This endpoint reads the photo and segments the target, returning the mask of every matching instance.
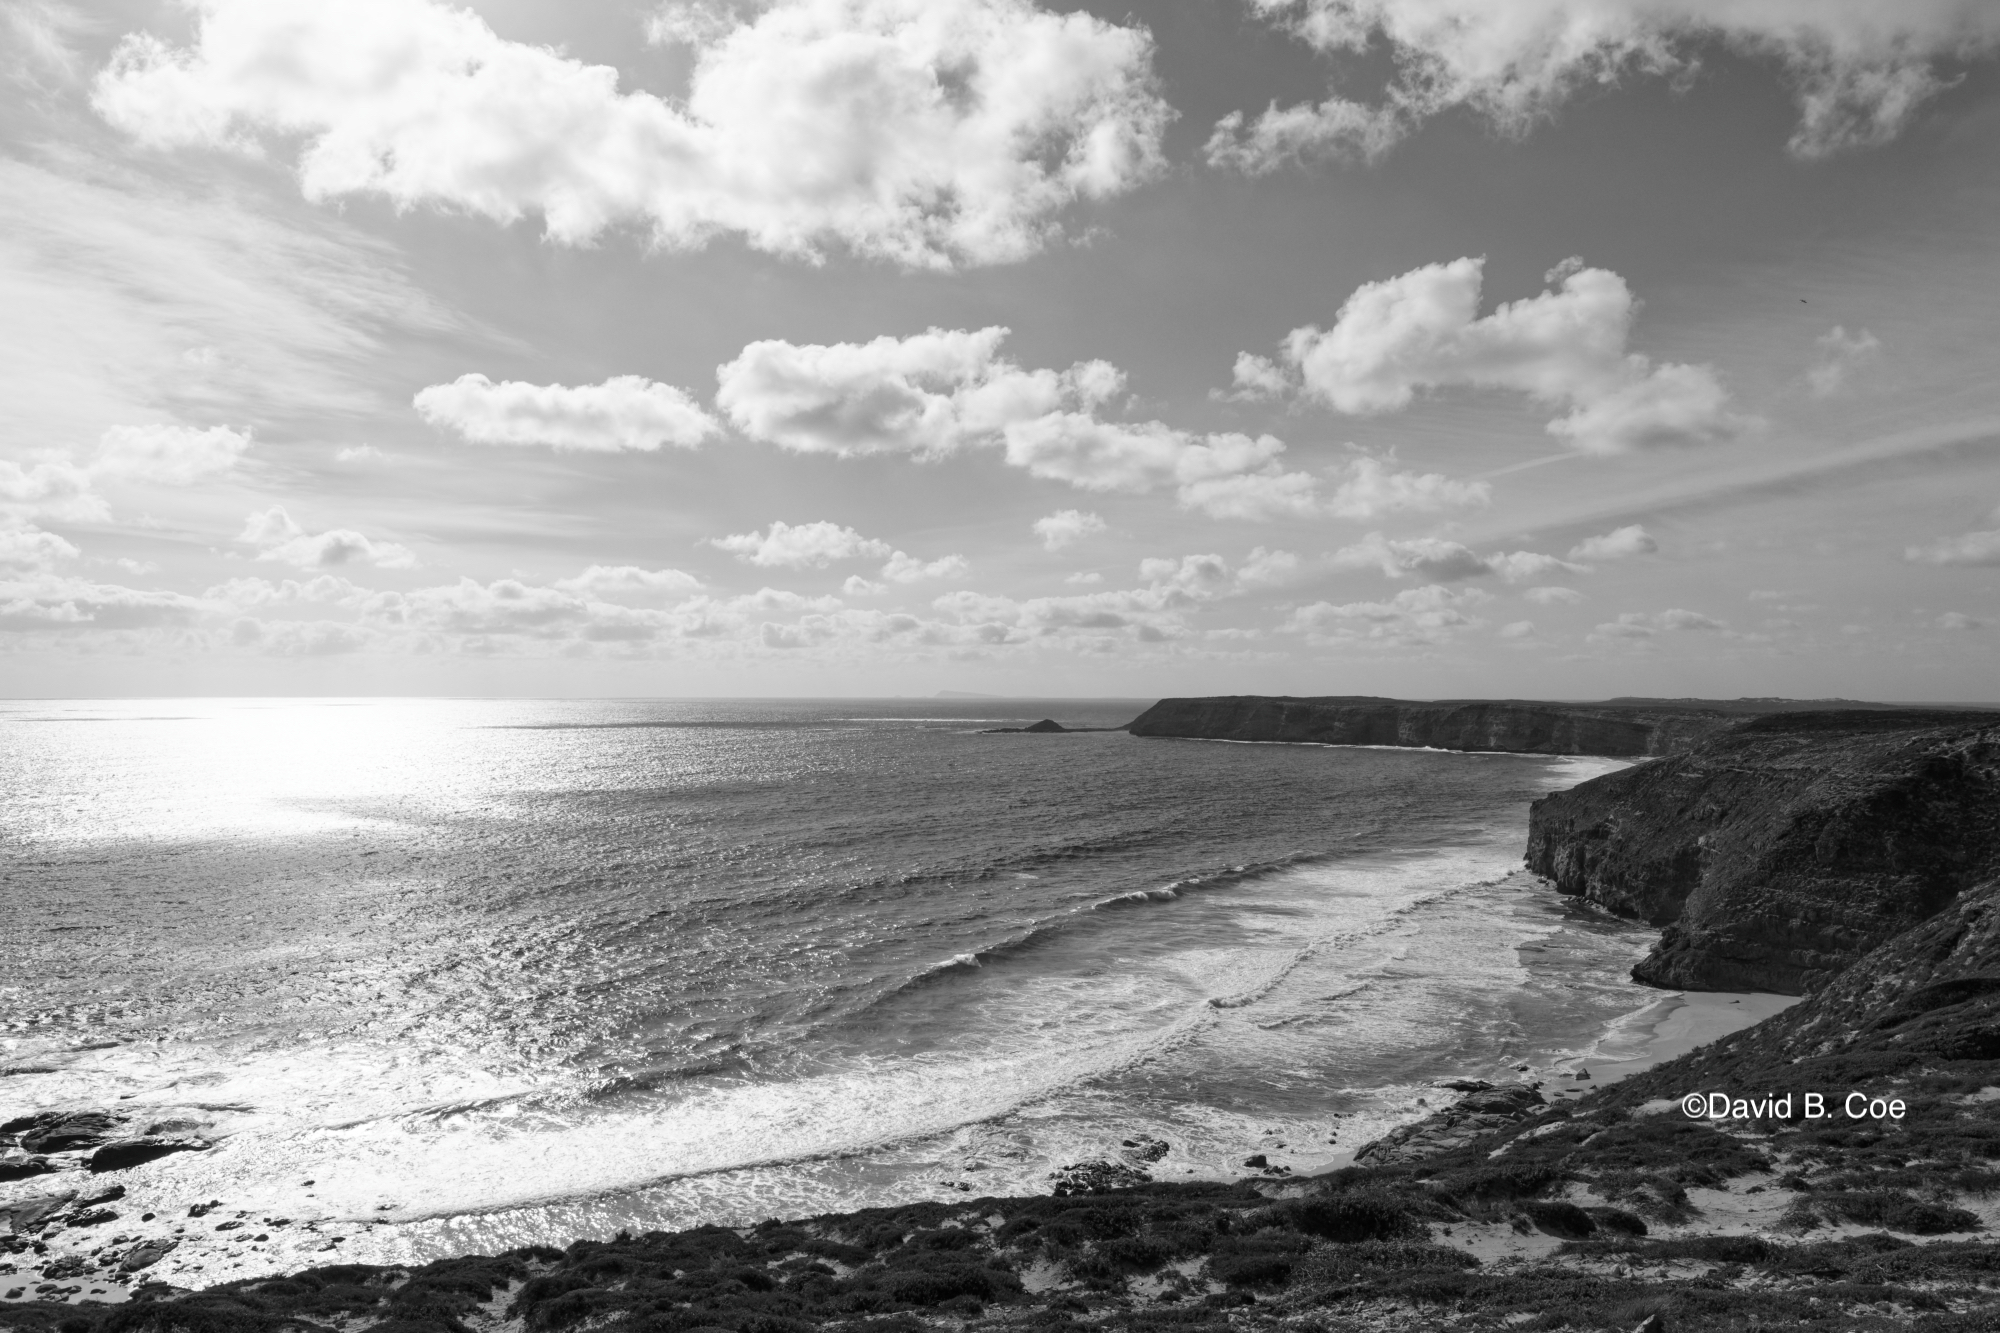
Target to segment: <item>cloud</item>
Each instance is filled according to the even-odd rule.
[[[1537,633],[1535,624],[1531,621],[1523,620],[1504,624],[1498,632],[1501,638],[1513,640],[1524,639],[1534,637]]]
[[[1303,634],[1314,645],[1365,643],[1394,647],[1426,646],[1445,643],[1458,634],[1484,623],[1466,610],[1491,598],[1477,589],[1452,589],[1436,584],[1401,591],[1387,601],[1334,604],[1323,601],[1295,609],[1281,627],[1283,632]]]
[[[591,565],[580,574],[569,578],[556,580],[554,586],[558,589],[600,599],[612,598],[659,599],[680,596],[698,590],[702,585],[697,576],[675,569],[649,570],[633,565],[614,566]]]
[[[1378,568],[1385,577],[1397,578],[1415,575],[1434,582],[1455,581],[1491,573],[1488,563],[1469,549],[1457,543],[1431,538],[1422,538],[1404,541],[1389,541],[1379,533],[1371,533],[1361,543],[1340,549],[1333,557],[1334,565],[1343,568]]]
[[[709,544],[729,552],[750,563],[766,567],[824,567],[833,562],[862,558],[885,558],[894,552],[887,542],[864,537],[855,530],[825,520],[793,526],[780,520],[771,522],[768,531],[737,534],[711,540]]]
[[[1238,568],[1236,575],[1238,585],[1245,589],[1282,586],[1294,581],[1302,574],[1302,563],[1296,555],[1285,551],[1258,547],[1253,549]]]
[[[1067,509],[1060,510],[1036,520],[1031,528],[1041,539],[1045,549],[1052,551],[1059,550],[1107,530],[1105,521],[1094,512]]]
[[[208,603],[179,593],[134,589],[37,572],[21,578],[0,579],[0,632],[135,630],[192,625],[212,609]]]
[[[148,481],[171,485],[186,485],[233,469],[251,442],[245,434],[220,426],[200,430],[183,426],[156,424],[142,427],[116,426],[104,433],[97,454],[90,467],[96,478]]]
[[[633,375],[614,377],[594,386],[535,385],[516,381],[493,382],[482,374],[467,374],[448,384],[432,385],[416,393],[412,404],[424,420],[441,429],[452,430],[471,443],[495,445],[546,445],[559,450],[602,452],[658,450],[664,443],[692,449],[721,427],[682,390]]]
[[[1585,573],[1585,569],[1548,555],[1524,551],[1481,556],[1461,544],[1431,537],[1391,541],[1378,532],[1336,552],[1332,561],[1339,568],[1377,568],[1388,578],[1415,576],[1434,582],[1450,582],[1496,574],[1509,582],[1520,582],[1558,569]]]
[[[1645,531],[1643,526],[1635,524],[1621,527],[1610,532],[1586,538],[1578,543],[1568,554],[1571,560],[1614,560],[1658,551],[1658,542]]]
[[[1486,506],[1491,502],[1491,486],[1486,482],[1459,482],[1435,473],[1420,474],[1409,471],[1395,471],[1383,460],[1367,455],[1350,460],[1344,467],[1344,476],[1328,499],[1327,510],[1337,517],[1366,520],[1398,512],[1435,512],[1455,508]]]
[[[885,453],[938,457],[992,435],[1010,421],[1044,414],[1095,387],[1102,362],[1075,366],[1068,378],[1049,371],[1026,372],[997,356],[1008,329],[995,326],[973,331],[933,329],[907,338],[879,337],[867,343],[800,345],[778,340],[751,342],[735,359],[718,368],[717,406],[747,435],[800,452],[849,457]]]
[[[105,432],[89,461],[80,461],[67,449],[37,449],[25,463],[0,457],[0,516],[19,524],[38,516],[97,522],[110,520],[109,504],[97,488],[101,482],[188,485],[229,472],[237,465],[250,442],[247,435],[222,426],[200,429],[177,425],[157,424],[137,427],[116,425]]]
[[[291,564],[301,568],[325,568],[362,564],[392,569],[411,568],[418,563],[412,551],[397,543],[375,540],[351,529],[334,529],[312,534],[296,522],[281,505],[250,515],[236,540],[259,547],[257,558]]]
[[[1201,436],[1154,421],[1128,422],[1106,419],[1099,410],[1124,390],[1124,375],[1105,361],[1080,362],[1063,371],[1023,369],[998,355],[1008,329],[996,326],[973,331],[932,329],[906,338],[881,337],[864,344],[798,345],[774,339],[753,343],[718,370],[717,406],[744,434],[797,451],[847,457],[894,453],[934,459],[967,447],[1000,447],[1007,462],[1038,478],[1062,481],[1085,491],[1139,493],[1171,487],[1183,507],[1226,518],[1309,516],[1322,511],[1315,478],[1279,465],[1286,446],[1274,437],[1224,433]]]
[[[1584,595],[1574,589],[1562,586],[1537,586],[1525,590],[1522,595],[1525,600],[1542,605],[1573,604],[1585,600]]]
[[[290,579],[277,582],[255,577],[232,579],[208,589],[203,595],[208,600],[222,602],[237,608],[254,609],[277,605],[308,604],[341,606],[352,609],[362,605],[374,594],[344,578],[329,574],[322,574],[303,582]]]
[[[1547,554],[1524,551],[1498,553],[1487,558],[1488,569],[1510,583],[1524,582],[1530,579],[1546,576],[1559,570],[1569,573],[1589,573],[1587,567],[1569,562]]]
[[[617,71],[499,36],[474,13],[428,0],[197,0],[194,43],[179,49],[150,34],[129,35],[96,81],[92,103],[105,119],[150,148],[205,147],[247,152],[297,143],[300,186],[310,200],[376,193],[403,207],[436,204],[508,223],[537,212],[552,240],[579,245],[622,223],[645,226],[659,245],[687,249],[728,233],[761,250],[816,260],[829,244],[919,268],[1008,261],[1031,254],[1056,236],[1067,206],[1126,192],[1161,171],[1160,136],[1172,113],[1153,88],[1150,36],[1082,14],[1051,14],[1024,0],[780,0],[705,33],[683,99],[619,92]]]
[[[1671,609],[1657,614],[1623,613],[1615,621],[1598,624],[1591,632],[1590,638],[1633,641],[1651,639],[1663,632],[1719,632],[1726,629],[1726,623],[1695,611],[1683,609]]]
[[[1840,391],[1857,368],[1880,353],[1881,342],[1865,328],[1850,336],[1843,326],[1837,325],[1814,342],[1820,350],[1820,358],[1806,375],[1814,397],[1829,397]]]
[[[1189,616],[1206,604],[1291,578],[1299,562],[1289,553],[1258,548],[1237,568],[1215,553],[1147,559],[1140,563],[1141,587],[1049,597],[1021,599],[962,590],[939,597],[931,604],[957,633],[969,641],[993,646],[1075,636],[1108,643],[1120,640],[1156,644],[1191,635]]]
[[[1905,549],[1905,559],[1912,562],[1936,565],[2000,566],[2000,530],[1970,531],[1955,537],[1942,538],[1926,546],[1912,546]]]
[[[2000,12],[1983,0],[1905,0],[1897,5],[1829,4],[1822,0],[1765,0],[1755,5],[1719,5],[1710,0],[1249,0],[1253,8],[1324,53],[1388,53],[1396,69],[1380,101],[1369,105],[1334,92],[1323,102],[1271,108],[1251,119],[1234,112],[1218,124],[1206,148],[1211,163],[1252,172],[1272,171],[1290,161],[1326,157],[1379,157],[1427,120],[1451,108],[1466,107],[1505,133],[1521,136],[1579,91],[1637,75],[1685,79],[1711,44],[1778,65],[1792,89],[1801,117],[1787,147],[1804,159],[1889,142],[1909,124],[1919,107],[1951,81],[1937,67],[2000,47]]]
[[[75,546],[56,534],[38,530],[0,530],[0,571],[45,571],[60,560],[76,558],[80,553]]]
[[[948,555],[928,563],[897,550],[881,568],[881,576],[895,583],[908,583],[927,580],[964,578],[969,572],[969,563],[960,555]]]
[[[1653,362],[1626,348],[1637,304],[1618,274],[1569,262],[1549,274],[1560,288],[1500,306],[1487,316],[1478,316],[1484,258],[1462,258],[1359,287],[1343,305],[1332,329],[1303,326],[1290,332],[1282,348],[1283,367],[1262,358],[1238,358],[1237,383],[1260,385],[1277,375],[1293,390],[1345,414],[1374,414],[1404,410],[1421,390],[1463,386],[1514,390],[1566,412],[1546,428],[1583,453],[1610,454],[1654,446],[1732,439],[1750,424],[1730,409],[1727,394],[1711,367]]]
[[[28,449],[77,449],[115,427],[150,421],[208,422],[344,416],[380,408],[373,377],[389,337],[454,329],[455,321],[409,282],[395,248],[327,217],[281,218],[257,211],[236,191],[202,187],[200,172],[179,183],[158,179],[88,152],[91,134],[75,133],[61,147],[28,160],[0,155],[0,347],[8,369],[8,412],[0,420],[0,448],[18,457]]]
[[[1982,629],[1986,623],[1959,612],[1946,612],[1937,616],[1933,623],[1939,628],[1950,631],[1960,631]]]

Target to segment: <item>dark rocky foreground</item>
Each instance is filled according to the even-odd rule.
[[[1161,1144],[1132,1140],[1057,1173],[1046,1197],[966,1199],[788,1221],[584,1241],[409,1267],[337,1265],[189,1291],[153,1283],[118,1305],[65,1304],[58,1298],[122,1270],[138,1278],[157,1256],[115,1244],[48,1263],[50,1229],[94,1226],[118,1158],[92,1173],[81,1155],[129,1140],[115,1117],[87,1113],[9,1123],[17,1163],[38,1160],[69,1185],[55,1209],[10,1211],[0,1259],[0,1328],[67,1333],[816,1333],[1041,1333],[1339,1333],[1343,1330],[1615,1329],[1707,1333],[1785,1326],[1811,1330],[2000,1331],[2000,943],[2000,881],[1992,869],[1994,720],[1898,716],[1894,726],[1871,718],[1765,720],[1722,733],[1685,755],[1605,778],[1537,805],[1536,851],[1569,888],[1639,911],[1698,910],[1711,936],[1736,902],[1766,931],[1807,930],[1810,949],[1779,932],[1761,945],[1817,988],[1781,1015],[1615,1085],[1449,1085],[1457,1102],[1358,1151],[1356,1166],[1306,1180],[1271,1169],[1231,1184],[1151,1183],[1145,1173]],[[1720,1094],[1719,1119],[1682,1113],[1687,1094]]]
[[[2000,714],[1863,711],[1772,714],[1733,724],[1685,752],[1592,780],[1534,803],[1527,850],[1529,868],[1612,912],[1666,926],[1661,942],[1633,973],[1642,982],[1671,988],[1804,993],[1834,976],[1876,945],[1935,914],[1970,885],[2000,872]]]
[[[1304,698],[1257,696],[1163,699],[1128,725],[1136,736],[1244,741],[1421,747],[1454,750],[1645,758],[1680,751],[1747,715],[1798,706],[1784,700],[1699,701],[1630,699],[1584,704],[1525,701],[1449,701],[1415,702],[1363,696]]]

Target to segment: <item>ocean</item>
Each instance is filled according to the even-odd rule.
[[[0,1119],[48,1107],[106,1107],[217,1145],[128,1171],[125,1210],[179,1219],[197,1202],[281,1224],[219,1236],[193,1225],[155,1274],[188,1285],[317,1262],[416,1260],[594,1235],[1047,1189],[1052,1170],[1087,1159],[1127,1160],[1159,1179],[1234,1179],[1253,1153],[1298,1174],[1322,1169],[1440,1099],[1439,1079],[1542,1077],[1589,1059],[1659,995],[1626,979],[1655,932],[1583,908],[1520,870],[1529,801],[1620,765],[1615,761],[1392,749],[1152,740],[1111,731],[1064,735],[983,734],[1050,716],[1069,726],[1120,726],[1149,701],[949,700],[757,701],[335,700],[19,701],[1,705]],[[1167,1146],[1149,1163],[1124,1146],[1143,1135]],[[0,1184],[0,1203],[38,1186]]]

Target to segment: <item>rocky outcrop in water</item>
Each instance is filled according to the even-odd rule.
[[[1605,776],[1537,801],[1531,812],[1527,864],[1558,887],[1616,913],[1667,927],[1660,942],[1633,973],[1636,980],[1669,988],[1807,993],[1885,940],[1931,917],[1972,884],[2000,870],[2000,717],[1992,714],[1850,711],[1772,715],[1736,724],[1684,753]]]
[[[1455,701],[1413,702],[1361,696],[1309,698],[1250,696],[1162,699],[1127,728],[1135,736],[1249,741],[1388,746],[1546,754],[1641,757],[1676,753],[1740,717],[1739,706],[1655,701],[1572,704],[1525,701]]]

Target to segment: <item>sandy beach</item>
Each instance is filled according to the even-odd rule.
[[[1799,1002],[1801,997],[1763,993],[1687,992],[1664,995],[1657,1003],[1632,1016],[1600,1044],[1600,1057],[1577,1062],[1576,1070],[1588,1070],[1590,1086],[1600,1086],[1637,1074],[1772,1016]]]

